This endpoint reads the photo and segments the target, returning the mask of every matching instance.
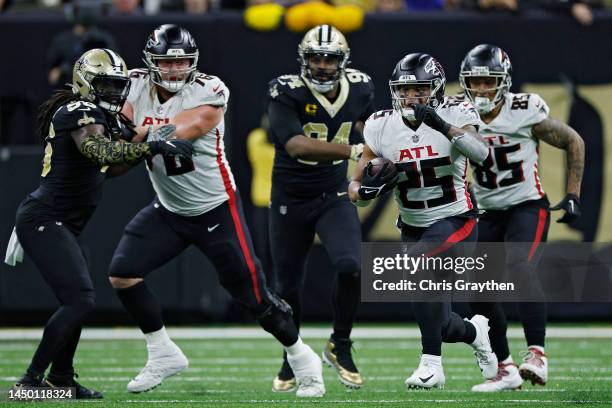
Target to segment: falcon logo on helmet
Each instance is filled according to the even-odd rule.
[[[512,66],[508,55],[499,47],[485,44],[481,44],[473,48],[467,53],[462,62],[459,77],[461,86],[464,90],[464,92],[467,97],[481,114],[486,114],[492,111],[497,105],[503,101],[504,97],[509,90],[512,84],[511,76],[512,72]],[[496,84],[493,88],[484,90],[473,88],[470,82],[470,78],[495,78]],[[495,92],[492,99],[487,96],[481,96],[475,95],[476,91],[481,92],[487,91]]]
[[[195,40],[189,31],[179,26],[171,24],[165,24],[156,28],[150,35],[144,50],[144,61],[149,71],[150,77],[152,82],[173,93],[179,92],[184,86],[193,82],[197,72],[197,64],[199,53]],[[173,59],[189,59],[189,66],[185,69],[168,69],[160,68],[159,63],[160,60],[170,60]]]
[[[92,49],[83,54],[75,64],[73,70],[73,75],[72,88],[74,93],[79,95],[85,100],[93,102],[102,108],[112,113],[116,113],[120,111],[129,93],[130,85],[127,68],[125,63],[121,57],[113,51],[108,49]]]
[[[348,44],[343,34],[333,26],[329,25],[321,25],[313,28],[307,32],[298,47],[298,52],[302,78],[317,92],[324,93],[331,91],[336,87],[340,79],[344,74],[349,61],[350,51]],[[311,65],[310,60],[317,57],[326,57],[331,58],[336,61],[336,67],[329,69],[318,68]]]

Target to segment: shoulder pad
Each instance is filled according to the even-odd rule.
[[[517,120],[524,126],[529,127],[540,122],[548,117],[549,113],[549,108],[545,101],[537,94],[525,93],[518,93],[516,94],[511,94],[507,101],[510,105],[510,111],[513,115],[517,115]]]
[[[269,96],[273,99],[277,97],[281,94],[292,96],[296,95],[302,91],[308,89],[303,81],[300,76],[296,75],[282,75],[269,82]]]
[[[79,100],[62,106],[56,112],[53,117],[52,122],[55,130],[57,131],[77,129],[92,124],[97,124],[106,125],[107,123],[106,116],[103,110],[96,105],[90,102]]]
[[[198,73],[195,78],[194,82],[185,87],[183,96],[184,100],[183,105],[184,109],[189,109],[204,105],[220,106],[225,108],[227,105],[230,93],[228,88],[221,79],[215,76]]]

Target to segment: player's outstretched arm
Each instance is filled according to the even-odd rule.
[[[579,198],[580,190],[584,169],[585,151],[584,142],[578,133],[572,128],[559,120],[550,118],[546,118],[542,122],[535,124],[532,128],[532,135],[538,139],[558,148],[565,150],[567,159],[567,170],[568,172],[566,194],[572,194]]]
[[[193,153],[193,147],[191,142],[179,140],[154,141],[143,143],[129,143],[122,140],[111,140],[105,136],[105,130],[103,126],[98,124],[91,124],[72,131],[71,135],[77,147],[82,154],[102,166],[122,164],[135,164],[148,157],[151,157],[157,154],[168,155],[177,155],[186,157],[190,157]],[[172,133],[176,130],[173,125],[166,125],[156,131]]]
[[[184,139],[193,141],[206,134],[212,129],[216,127],[222,121],[224,114],[224,107],[208,105],[203,105],[192,109],[185,110],[179,113],[172,119],[170,123],[176,125],[175,137],[178,139]]]

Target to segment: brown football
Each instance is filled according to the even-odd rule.
[[[388,159],[380,157],[378,157],[370,161],[372,165],[369,172],[371,176],[376,176],[382,169],[385,164],[389,165],[386,167],[384,176],[388,176],[397,173],[397,170],[393,162]]]

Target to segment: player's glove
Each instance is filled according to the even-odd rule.
[[[170,140],[164,140],[147,142],[150,148],[151,154],[152,156],[160,154],[164,156],[180,156],[186,158],[190,158],[193,154],[194,150],[191,141],[176,139],[172,139]]]
[[[414,115],[417,121],[424,123],[431,128],[441,133],[446,136],[450,130],[451,125],[442,119],[432,107],[422,104],[416,104],[414,107]]]
[[[397,183],[399,176],[396,171],[385,175],[388,164],[390,163],[385,163],[379,172],[374,176],[369,175],[372,167],[372,163],[368,163],[363,172],[361,188],[360,186],[358,193],[362,200],[371,200],[393,189]]]
[[[576,220],[581,216],[581,207],[579,198],[575,195],[570,193],[565,196],[557,205],[551,208],[551,210],[555,211],[563,209],[565,213],[562,217],[556,220],[559,223],[571,223]]]
[[[359,161],[362,155],[363,151],[363,143],[360,143],[355,145],[351,145],[350,159],[354,161]]]

